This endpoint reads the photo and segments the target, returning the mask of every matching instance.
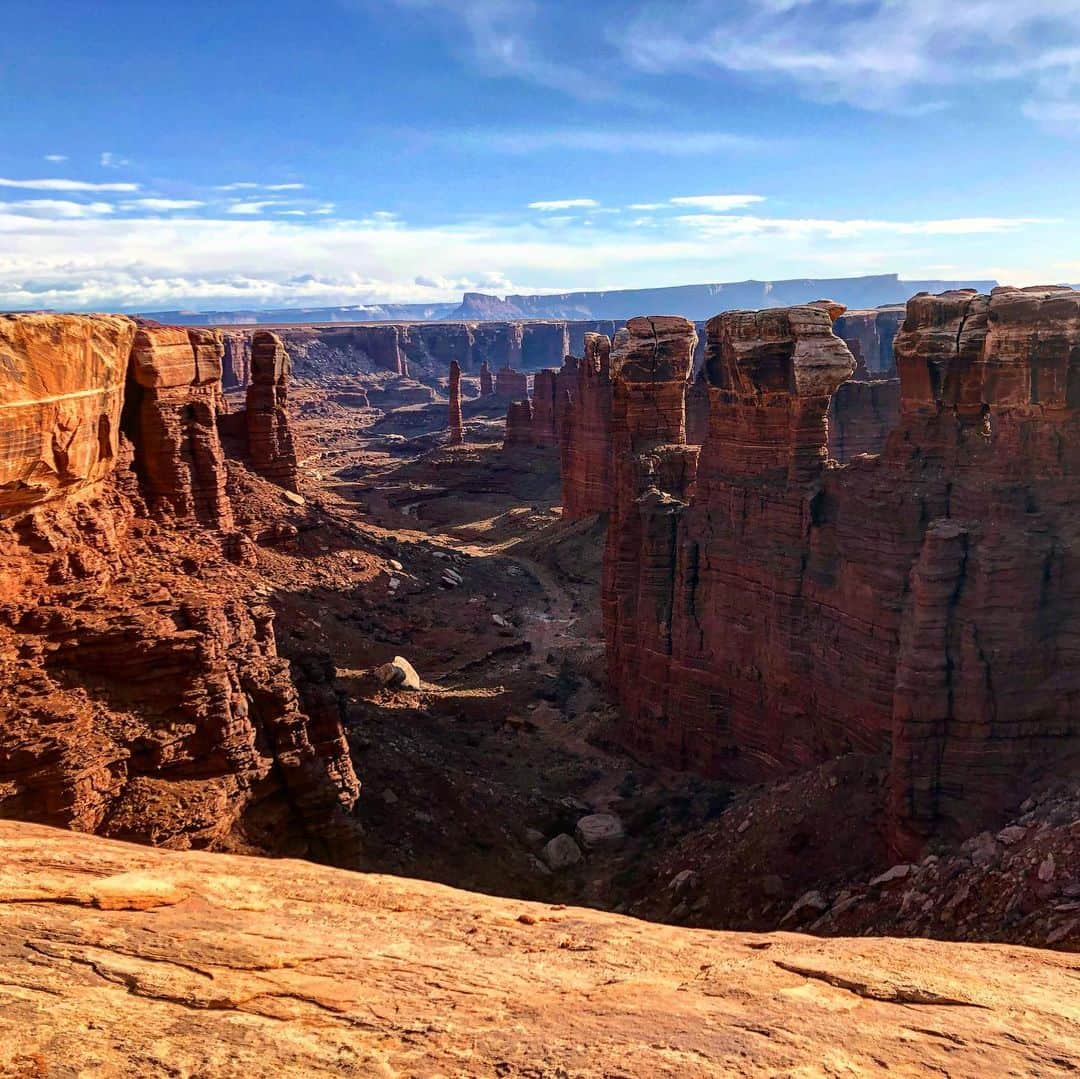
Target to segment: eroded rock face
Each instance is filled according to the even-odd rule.
[[[900,407],[900,379],[859,381],[854,378],[841,385],[833,396],[828,416],[829,457],[843,463],[862,453],[881,453],[887,438],[899,421]]]
[[[243,332],[226,332],[221,333],[224,351],[222,363],[222,385],[225,390],[246,388],[250,380],[251,356],[251,341],[250,334]]]
[[[112,470],[118,450],[119,425],[128,361],[136,328],[133,321],[124,317],[37,315],[0,315],[0,517],[70,496],[98,482]]]
[[[464,442],[461,399],[461,368],[456,360],[450,362],[448,389],[449,401],[448,405],[449,417],[449,444],[454,445],[460,445]]]
[[[253,558],[249,537],[216,532],[231,514],[212,414],[220,377],[222,342],[213,331],[142,327],[127,319],[20,316],[0,321],[5,344],[3,368],[12,385],[53,388],[63,401],[92,402],[94,447],[87,452],[79,424],[67,423],[70,466],[63,485],[40,488],[28,508],[24,480],[14,485],[19,497],[0,500],[0,813],[159,844],[342,852],[353,833],[346,814],[359,790],[342,732],[341,712],[324,659],[309,656],[294,669],[277,654],[270,609],[247,603],[248,586],[227,567]],[[157,522],[149,517],[144,498],[158,505]]]
[[[505,323],[479,323],[474,325],[474,358],[481,363],[486,362],[492,371],[505,366],[513,367],[521,365],[523,348],[523,327],[521,323],[509,322]]]
[[[532,447],[534,443],[534,417],[532,401],[527,397],[520,401],[511,402],[508,408],[506,419],[506,429],[504,443],[504,448],[513,448]]]
[[[249,455],[256,471],[289,490],[298,491],[297,462],[287,403],[289,378],[291,367],[289,357],[279,337],[268,331],[259,331],[252,336],[252,381],[247,393],[246,423]]]
[[[905,306],[899,305],[880,309],[844,312],[835,322],[835,331],[847,344],[858,365],[864,366],[871,380],[894,372],[893,342],[906,316]]]
[[[521,359],[522,367],[528,371],[559,367],[570,350],[570,344],[568,328],[566,322],[525,322],[522,327],[522,348]]]
[[[515,370],[508,366],[503,366],[496,371],[495,390],[497,396],[509,400],[520,400],[528,397],[528,377],[525,373]]]
[[[610,363],[611,343],[608,337],[588,332],[585,336],[583,359],[577,364],[574,390],[568,391],[569,407],[561,444],[563,515],[568,519],[578,519],[593,513],[606,512],[611,506],[614,493],[612,475],[612,393]]]
[[[124,426],[135,447],[135,462],[148,503],[154,513],[225,530],[232,528],[233,513],[226,489],[227,476],[217,423],[224,345],[216,330],[140,326],[136,333],[130,356],[129,386],[124,413]]]
[[[152,850],[18,823],[0,822],[0,1070],[13,1075],[83,1073],[141,1074],[341,1076],[344,1060],[355,1074],[537,1076],[537,1060],[552,1075],[676,1078],[820,1073],[823,1059],[852,1074],[937,1072],[967,1079],[985,1076],[988,1059],[1002,1075],[1057,1074],[1078,1056],[1074,959],[1066,955],[999,945],[971,947],[926,940],[817,940],[796,934],[733,934],[660,926],[591,910],[559,908],[462,892],[420,881],[341,872],[303,862]],[[456,1021],[445,1021],[450,999]]]
[[[901,384],[901,419],[877,457],[860,457],[844,468],[825,468],[829,398],[855,367],[852,355],[831,329],[828,311],[812,307],[722,315],[708,323],[709,427],[696,469],[686,447],[654,444],[680,430],[668,381],[648,420],[651,439],[625,428],[624,363],[615,363],[617,509],[611,520],[604,574],[604,607],[611,677],[621,704],[626,740],[653,759],[747,780],[772,776],[854,750],[892,749],[890,838],[897,851],[913,853],[931,833],[968,835],[1022,795],[1032,774],[1075,767],[1080,751],[1080,652],[1074,649],[1080,582],[1065,553],[1075,545],[1080,497],[1079,416],[1080,294],[1062,289],[998,289],[990,296],[966,292],[913,298],[895,348]]]
[[[483,361],[480,366],[479,374],[480,396],[485,397],[491,396],[495,393],[494,382],[490,367],[487,361]]]
[[[534,376],[533,395],[533,444],[539,447],[553,447],[559,444],[559,434],[556,419],[558,409],[557,384],[557,371],[547,369],[539,372]]]

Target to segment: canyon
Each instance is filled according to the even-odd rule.
[[[0,315],[0,1030],[0,1074],[96,1065],[131,1072],[245,1070],[423,1074],[787,1074],[837,1052],[835,1068],[984,1073],[987,1052],[1019,1073],[1063,1074],[1077,1055],[1072,954],[1080,945],[1080,729],[1076,720],[1075,525],[1080,296],[1070,289],[1000,289],[916,294],[903,308],[854,309],[826,300],[715,315],[326,325],[178,326],[122,316]]]

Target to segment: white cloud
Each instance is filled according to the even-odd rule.
[[[198,200],[176,199],[149,197],[122,203],[124,209],[139,209],[151,211],[166,211],[195,209],[205,206],[205,202]]]
[[[1075,100],[1079,87],[1080,5],[1074,0],[1046,0],[1024,5],[1011,0],[858,0],[816,0],[812,4],[791,0],[740,0],[721,4],[711,0],[689,2],[639,4],[612,34],[626,63],[651,75],[719,70],[774,83],[781,79],[812,100],[842,102],[860,108],[923,112],[937,108],[958,91],[989,83],[1014,84],[1019,101]],[[1073,84],[1063,95],[1062,81]]]
[[[539,201],[529,203],[527,208],[543,212],[551,212],[579,208],[594,208],[600,206],[596,200],[589,198],[572,198],[561,200]]]
[[[1080,100],[1072,101],[1048,99],[1026,101],[1023,107],[1024,113],[1042,128],[1050,133],[1067,137],[1080,138]]]
[[[280,204],[279,200],[260,200],[256,201],[238,201],[229,206],[227,212],[231,214],[240,215],[257,215],[263,213],[266,208],[275,206]]]
[[[53,163],[61,163],[68,160],[68,156],[61,154],[49,154],[44,156],[43,160]]]
[[[132,163],[127,159],[120,156],[108,151],[100,153],[99,164],[104,168],[118,168],[130,165]]]
[[[1069,268],[1045,265],[1047,226],[1031,219],[993,216],[926,220],[783,218],[728,214],[673,214],[658,225],[635,225],[618,218],[597,219],[593,227],[547,227],[548,215],[512,223],[498,217],[427,227],[372,217],[364,221],[249,215],[124,217],[119,213],[64,218],[54,210],[47,217],[10,203],[0,208],[0,307],[25,308],[154,310],[179,306],[228,307],[318,305],[457,298],[467,288],[533,293],[580,288],[652,287],[691,281],[761,279],[898,271],[908,277],[926,276],[925,267],[948,261],[972,276],[994,276],[1019,283],[1044,278],[1069,279]],[[1025,273],[986,272],[1004,262],[1003,251],[1033,268]],[[1080,248],[1075,228],[1057,226],[1052,234],[1056,245]],[[1000,244],[1005,234],[1014,238],[1008,250]]]
[[[723,212],[766,201],[763,196],[751,194],[717,194],[715,195],[687,196],[671,198],[670,203],[675,206],[699,208],[716,212]]]
[[[712,214],[694,214],[675,217],[678,223],[700,234],[716,238],[735,237],[774,236],[793,240],[806,238],[816,234],[827,240],[853,239],[870,234],[891,234],[899,236],[942,236],[985,235],[1012,232],[1025,227],[1060,223],[1049,219],[1021,217],[980,217],[902,221],[869,219],[770,218],[752,215]]]
[[[25,213],[36,217],[69,219],[98,217],[113,213],[115,208],[110,204],[101,202],[83,203],[66,200],[36,199],[16,202],[0,203],[0,213]]]
[[[265,185],[265,190],[270,191],[279,191],[300,190],[305,188],[306,184],[295,182],[290,183],[282,183]]]
[[[250,189],[257,189],[260,185],[255,182],[234,182],[228,184],[218,185],[217,190],[224,191],[230,191]]]
[[[19,180],[0,178],[0,187],[17,188],[31,190],[77,192],[135,192],[139,190],[139,185],[134,183],[97,183],[65,179],[39,179]]]
[[[664,203],[636,203],[630,205],[628,208],[635,211],[654,211],[663,209],[668,205]]]
[[[429,26],[432,14],[449,23],[448,39],[453,48],[465,44],[468,54],[482,73],[490,77],[512,77],[587,101],[602,101],[625,97],[618,85],[610,79],[595,73],[592,67],[579,67],[555,56],[557,51],[538,39],[547,31],[550,38],[556,12],[551,6],[535,0],[389,0],[397,8],[418,13]],[[369,5],[383,12],[388,0],[366,0]]]

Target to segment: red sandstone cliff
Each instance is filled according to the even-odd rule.
[[[829,414],[829,457],[843,463],[861,453],[880,453],[885,446],[888,436],[899,421],[900,409],[900,379],[858,381],[853,379],[841,385],[832,398]]]
[[[315,670],[294,674],[276,649],[271,610],[247,603],[244,577],[224,558],[246,538],[206,530],[226,527],[232,516],[213,413],[223,349],[217,333],[137,326],[129,319],[75,316],[0,317],[0,814],[173,846],[311,849],[350,834],[346,813],[359,794],[336,706],[328,707]],[[148,515],[142,496],[157,507],[157,522]]]
[[[853,359],[818,307],[722,315],[708,324],[709,428],[697,464],[679,441],[675,370],[634,408],[641,384],[615,363],[615,491],[604,577],[604,605],[612,683],[619,698],[626,739],[655,759],[744,779],[762,778],[852,750],[892,748],[891,835],[896,848],[910,853],[932,832],[969,834],[1024,792],[1026,772],[1074,766],[1080,745],[1076,687],[1080,682],[1080,654],[1073,651],[1079,581],[1065,553],[1076,544],[1080,432],[1072,383],[1080,347],[1080,296],[1071,290],[997,290],[989,297],[968,292],[913,298],[896,345],[902,400],[900,421],[878,456],[826,469],[826,414],[832,394],[853,369]],[[653,434],[645,439],[627,417],[642,416]]]
[[[612,404],[610,362],[611,342],[606,336],[589,332],[585,335],[583,359],[577,364],[575,384],[564,404],[568,411],[560,446],[562,474],[563,514],[567,519],[577,519],[593,513],[606,512],[610,507],[613,494],[611,472]]]
[[[260,330],[252,337],[252,374],[247,393],[246,424],[249,456],[256,471],[289,490],[297,491],[297,461],[287,406],[288,384],[291,367],[289,356],[277,334]]]
[[[155,513],[226,530],[232,527],[233,517],[226,490],[226,469],[217,427],[218,401],[224,349],[219,333],[210,330],[161,327],[138,328],[132,349],[123,425],[135,448],[135,464],[147,501]]]
[[[508,365],[497,369],[495,377],[495,392],[498,397],[510,400],[520,400],[528,397],[528,376],[522,372],[515,370]]]

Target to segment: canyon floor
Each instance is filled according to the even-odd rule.
[[[738,787],[658,768],[628,755],[613,737],[615,714],[606,694],[599,589],[603,521],[562,522],[556,452],[502,449],[503,407],[470,403],[467,445],[445,446],[445,406],[413,404],[384,413],[344,407],[310,384],[293,395],[306,505],[291,508],[299,532],[294,550],[260,551],[267,601],[276,608],[281,651],[327,650],[348,698],[349,741],[364,788],[356,813],[362,832],[360,867],[504,896],[581,904],[676,924],[740,930],[808,929],[821,934],[887,933],[1074,947],[1080,942],[1080,887],[1068,867],[1080,860],[1080,798],[1074,785],[1049,787],[1027,803],[1000,835],[985,833],[961,847],[936,849],[919,865],[893,866],[882,830],[886,761],[856,753],[770,784]],[[580,861],[552,869],[543,847],[589,814],[615,814],[626,829],[622,841],[594,846]],[[386,690],[371,673],[398,654],[412,662],[423,681],[419,691]]]

